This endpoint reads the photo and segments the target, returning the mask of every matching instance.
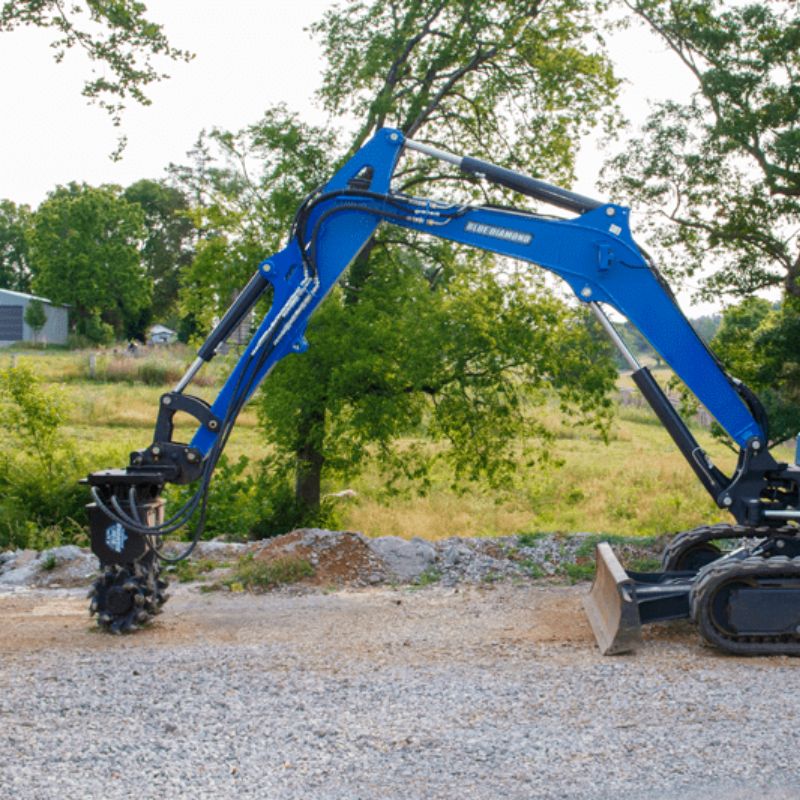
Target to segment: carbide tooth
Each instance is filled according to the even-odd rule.
[[[106,612],[102,612],[98,617],[98,621],[101,623],[106,624],[110,623],[112,620],[112,616]]]
[[[90,614],[95,614],[98,610],[98,604],[97,600],[92,600],[89,607]]]
[[[136,582],[132,581],[128,581],[123,584],[122,588],[126,591],[130,591],[131,592],[135,591],[139,588]]]
[[[137,613],[136,618],[137,622],[145,622],[148,620],[149,616],[147,612],[142,610]]]
[[[145,599],[144,595],[137,593],[134,597],[133,599],[135,604],[140,606],[144,604],[145,603]]]

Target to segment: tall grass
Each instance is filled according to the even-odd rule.
[[[344,527],[374,536],[390,534],[405,537],[490,536],[539,531],[585,532],[627,535],[654,535],[727,519],[706,494],[662,426],[647,408],[619,407],[608,445],[591,432],[568,425],[555,408],[543,409],[543,422],[556,434],[555,453],[563,463],[526,470],[521,463],[517,482],[496,493],[478,484],[458,493],[451,488],[452,477],[444,468],[433,476],[432,491],[421,497],[413,484],[401,486],[401,494],[388,495],[381,474],[373,467],[353,481],[329,478],[322,490],[329,493],[353,487],[358,497],[338,502],[337,515]],[[96,382],[81,377],[88,361],[85,353],[37,351],[17,353],[18,361],[31,365],[46,382],[60,382],[67,401],[63,433],[77,442],[92,469],[124,465],[124,453],[150,444],[160,394],[168,387],[143,382]],[[257,428],[256,413],[251,408],[243,413],[226,451],[231,464],[244,454],[249,458],[255,481],[271,481],[270,475],[255,474],[255,464],[270,452]],[[696,437],[724,471],[731,472],[736,458],[696,425],[692,425]],[[209,386],[195,392],[211,401],[235,357],[214,365]],[[197,426],[189,417],[176,417],[176,440],[188,442]],[[794,460],[790,446],[775,450],[776,458]],[[108,452],[123,454],[121,463],[108,462]],[[187,355],[177,350],[173,357],[178,361]],[[242,535],[244,531],[230,530],[231,535]]]

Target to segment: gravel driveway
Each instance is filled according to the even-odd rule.
[[[702,647],[688,624],[652,629],[645,649],[635,656],[604,658],[597,653],[579,604],[587,585],[505,584],[483,587],[404,589],[377,588],[326,593],[201,594],[196,587],[178,586],[163,615],[148,630],[117,639],[97,632],[89,622],[82,590],[24,590],[0,594],[0,798],[263,798],[280,800],[593,798],[675,798],[799,798],[800,661],[783,657],[740,660]]]

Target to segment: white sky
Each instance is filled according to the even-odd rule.
[[[82,54],[72,50],[61,65],[53,63],[49,31],[26,29],[0,34],[0,84],[0,197],[37,206],[56,185],[75,180],[91,184],[116,183],[124,186],[140,178],[160,178],[169,162],[181,163],[202,128],[236,129],[257,120],[268,105],[283,101],[310,122],[326,124],[326,114],[314,104],[314,93],[319,84],[322,64],[318,47],[304,29],[334,3],[330,0],[225,0],[162,0],[150,3],[149,17],[162,24],[173,45],[196,52],[196,58],[188,64],[168,62],[165,66],[172,78],[150,87],[151,107],[129,106],[122,123],[129,142],[121,163],[109,160],[117,135],[104,111],[87,104],[80,91],[90,68]],[[645,119],[648,103],[668,98],[685,99],[693,87],[689,75],[654,37],[639,26],[611,37],[610,50],[620,76],[626,79],[621,98],[622,111],[635,125]],[[602,144],[609,144],[609,153],[615,151],[615,143],[603,143],[597,137],[583,144],[578,162],[576,191],[602,197],[595,185],[604,156]],[[691,313],[704,313],[709,309],[698,306]],[[688,306],[688,295],[682,295],[682,305]]]

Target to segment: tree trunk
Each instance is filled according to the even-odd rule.
[[[310,415],[301,422],[301,437],[302,444],[296,449],[296,465],[295,498],[304,508],[315,512],[319,510],[321,497],[321,480],[324,457],[322,453],[322,444],[324,433],[324,411],[319,411]]]

